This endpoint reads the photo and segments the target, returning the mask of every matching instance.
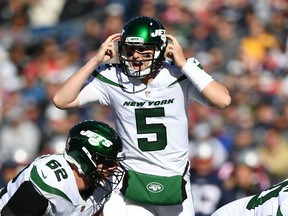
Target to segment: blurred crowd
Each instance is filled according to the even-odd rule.
[[[191,171],[192,187],[195,183],[196,211],[197,216],[209,215],[208,210],[215,208],[216,204],[211,207],[208,201],[217,198],[201,197],[208,194],[203,185],[216,185],[220,190],[217,205],[247,195],[252,194],[288,177],[288,33],[288,2],[283,0],[101,0],[1,0],[0,4],[0,160],[1,174],[0,187],[12,176],[16,174],[18,169],[40,154],[61,152],[65,144],[68,129],[78,121],[89,118],[101,120],[113,125],[113,115],[109,108],[96,105],[91,107],[65,111],[55,108],[51,99],[61,84],[66,79],[94,54],[108,35],[121,31],[124,24],[131,18],[141,15],[155,17],[163,23],[168,33],[177,37],[187,57],[194,56],[201,62],[205,70],[229,89],[232,97],[232,105],[225,110],[217,111],[192,103],[190,109]]]

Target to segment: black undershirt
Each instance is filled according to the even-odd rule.
[[[37,191],[33,186],[31,182],[27,181],[21,184],[21,185],[15,193],[4,207],[1,212],[1,216],[40,216],[44,214],[48,206],[48,200],[42,196]]]

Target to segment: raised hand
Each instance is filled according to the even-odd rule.
[[[120,37],[121,33],[117,33],[108,37],[102,44],[97,53],[93,58],[93,60],[99,64],[104,63],[110,60],[116,55],[115,46],[114,42],[120,39]]]
[[[184,55],[182,48],[177,40],[174,36],[168,34],[166,35],[168,39],[169,40],[173,43],[168,43],[166,50],[166,56],[171,59],[173,60],[173,62],[181,68],[185,65],[187,61]]]

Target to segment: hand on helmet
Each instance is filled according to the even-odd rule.
[[[99,64],[106,62],[112,59],[116,54],[114,42],[120,39],[120,37],[121,33],[117,33],[108,37],[103,43],[99,49],[95,57],[94,58],[95,61]]]
[[[166,35],[168,39],[169,40],[173,41],[167,45],[166,52],[166,57],[167,57],[173,60],[173,62],[181,68],[185,65],[187,61],[185,57],[182,49],[176,38],[173,36],[168,34]]]

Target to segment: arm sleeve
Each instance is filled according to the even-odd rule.
[[[40,216],[44,214],[45,213],[49,203],[47,199],[39,194],[39,193],[34,187],[31,182],[27,181],[21,184],[21,185],[8,202],[3,208],[1,212],[1,216]]]

